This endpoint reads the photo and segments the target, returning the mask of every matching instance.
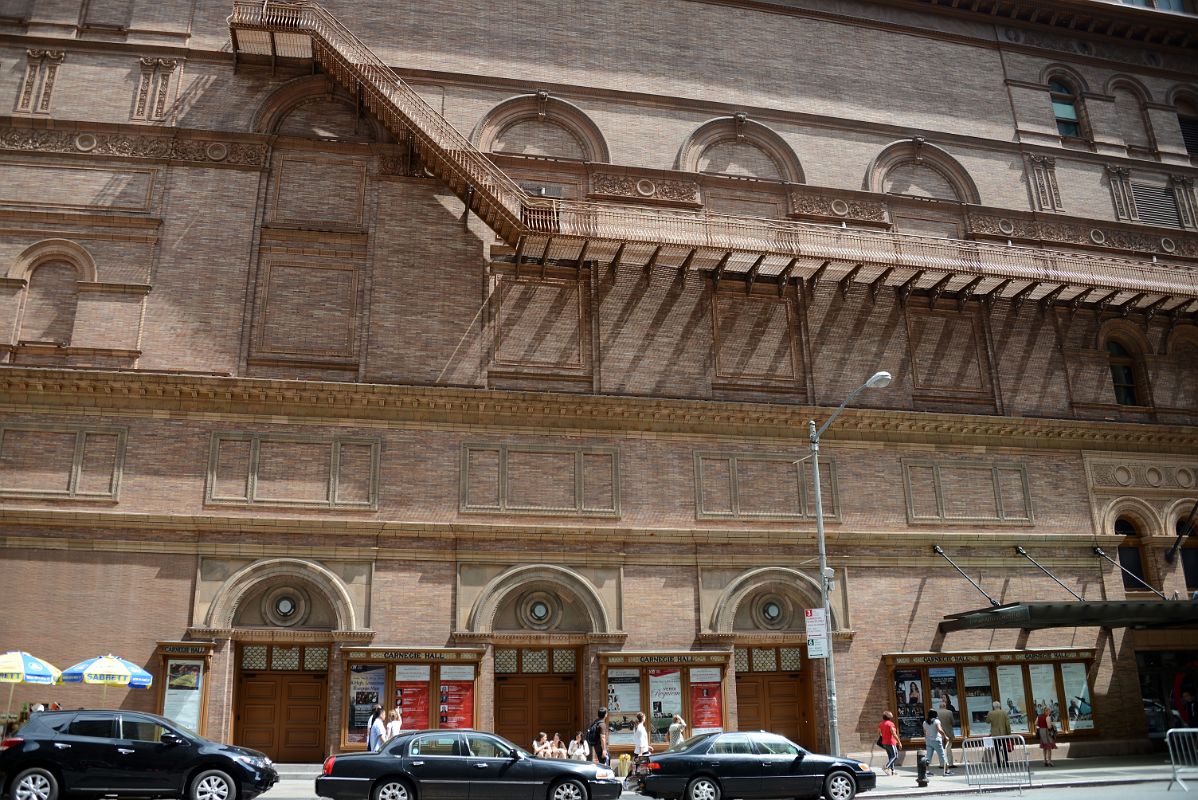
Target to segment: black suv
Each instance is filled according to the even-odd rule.
[[[58,800],[65,795],[122,795],[142,797],[178,796],[193,800],[250,800],[274,785],[279,777],[269,758],[257,751],[211,742],[159,716],[140,712],[80,710],[36,712],[20,730],[0,743],[0,786],[8,800]]]

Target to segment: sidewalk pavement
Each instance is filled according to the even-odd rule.
[[[1172,780],[1172,770],[1167,753],[1157,753],[1148,755],[1067,759],[1057,759],[1054,766],[1047,768],[1038,758],[1031,763],[1031,788],[1129,784]],[[919,787],[916,782],[915,757],[919,751],[913,749],[907,753],[906,766],[899,767],[893,777],[881,774],[879,765],[874,768],[878,772],[877,789],[867,793],[862,797],[905,797],[976,792],[981,788],[1016,788],[1012,786],[972,787],[968,785],[964,766],[958,762],[953,775],[943,776],[939,767],[928,769],[929,782],[927,787]]]

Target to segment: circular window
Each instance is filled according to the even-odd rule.
[[[544,591],[535,591],[523,595],[518,602],[517,609],[519,621],[523,627],[534,630],[549,630],[559,626],[562,618],[562,603],[555,595]]]
[[[780,594],[770,593],[759,596],[753,606],[753,615],[756,626],[761,629],[778,630],[790,627],[792,615],[790,602]]]
[[[309,615],[310,605],[307,595],[297,588],[288,586],[281,586],[267,592],[263,599],[262,609],[263,615],[269,624],[280,627],[291,627],[299,625],[305,621]]]

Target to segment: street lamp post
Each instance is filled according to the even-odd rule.
[[[834,657],[829,596],[829,585],[833,572],[827,566],[824,520],[819,470],[819,442],[822,435],[855,396],[867,388],[884,388],[892,382],[890,372],[880,371],[871,376],[867,381],[849,394],[822,426],[817,428],[815,420],[809,420],[809,426],[816,519],[821,600],[824,611],[825,634],[827,638],[827,651],[825,675],[829,721],[829,748],[832,755],[839,756],[840,750]]]

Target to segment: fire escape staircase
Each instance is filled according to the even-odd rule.
[[[737,276],[750,286],[757,280],[776,283],[780,294],[790,280],[836,282],[845,294],[851,284],[865,284],[875,297],[883,286],[893,287],[904,300],[914,292],[936,298],[997,300],[1092,307],[1180,317],[1198,312],[1198,270],[1183,265],[1081,255],[1069,252],[795,222],[713,214],[700,210],[678,210],[628,204],[532,197],[452,126],[361,41],[320,5],[307,1],[235,0],[229,21],[234,54],[312,60],[399,138],[410,135],[426,167],[513,249],[516,262],[611,265],[617,263],[708,272],[715,280]]]

